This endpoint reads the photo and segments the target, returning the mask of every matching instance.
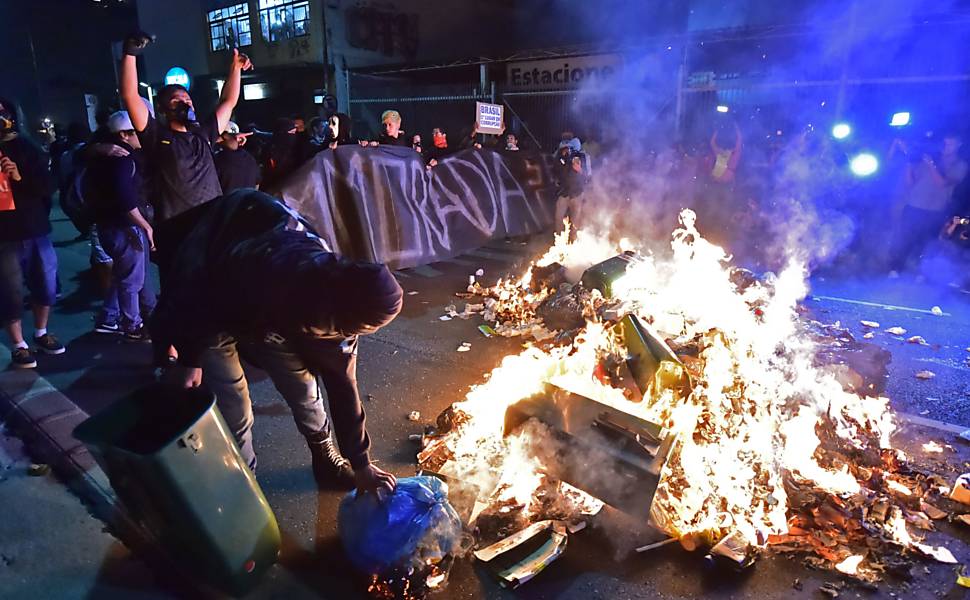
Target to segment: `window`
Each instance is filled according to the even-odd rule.
[[[210,32],[211,50],[215,51],[238,47],[248,46],[252,44],[248,1],[223,8],[207,12],[207,20]]]
[[[309,15],[309,1],[277,0],[259,0],[259,13],[261,29],[264,40],[271,42],[304,36],[308,35]]]

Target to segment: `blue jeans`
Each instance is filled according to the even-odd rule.
[[[107,226],[103,225],[98,228],[98,237],[104,250],[112,260],[112,281],[104,301],[102,320],[108,323],[120,322],[126,331],[136,329],[143,324],[141,306],[150,312],[155,307],[156,297],[148,271],[150,247],[144,230],[133,225],[125,226]]]
[[[309,371],[304,362],[285,341],[271,334],[262,340],[248,340],[240,342],[247,356],[268,374],[275,387],[290,407],[298,430],[310,442],[319,442],[330,438],[330,426],[317,378]],[[244,460],[254,471],[257,463],[252,439],[253,411],[247,381],[241,365],[237,339],[224,333],[216,343],[202,354],[203,383],[216,395],[218,408],[234,436]]]
[[[0,319],[5,323],[20,320],[23,310],[23,287],[25,282],[30,293],[32,304],[40,306],[51,306],[55,303],[57,286],[57,256],[48,235],[20,241],[0,243]]]

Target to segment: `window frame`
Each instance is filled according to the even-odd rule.
[[[232,31],[236,38],[236,47],[242,48],[252,45],[252,39],[251,14],[248,0],[224,7],[206,11],[205,16],[209,32],[210,52],[215,52],[230,49],[228,32]],[[248,37],[248,42],[243,44],[242,39],[244,35]],[[246,31],[241,31],[244,24]]]
[[[259,28],[263,40],[267,43],[274,43],[291,39],[306,37],[310,35],[310,0],[259,0],[258,5]],[[274,37],[274,33],[269,26],[270,15],[277,15],[277,20],[284,23],[279,35]],[[302,18],[297,19],[296,15],[298,10],[303,10]],[[302,24],[302,33],[297,33],[298,24]],[[285,17],[289,16],[289,20]]]

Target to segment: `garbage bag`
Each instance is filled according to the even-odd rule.
[[[379,498],[374,494],[358,494],[356,490],[349,493],[341,502],[338,513],[338,529],[345,550],[351,562],[365,574],[386,574],[399,569],[406,569],[440,561],[458,548],[462,530],[461,520],[447,499],[448,486],[436,477],[421,476],[398,479],[396,489],[389,495]]]

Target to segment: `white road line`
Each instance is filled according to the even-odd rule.
[[[813,300],[826,300],[866,306],[885,309],[886,310],[895,310],[912,312],[933,315],[934,313],[930,310],[885,304],[849,299],[835,297],[815,295],[810,295]],[[943,312],[941,316],[952,316],[952,313]]]
[[[967,427],[926,418],[921,416],[898,412],[897,414],[902,420],[919,425],[955,434],[959,434],[970,429]]]

